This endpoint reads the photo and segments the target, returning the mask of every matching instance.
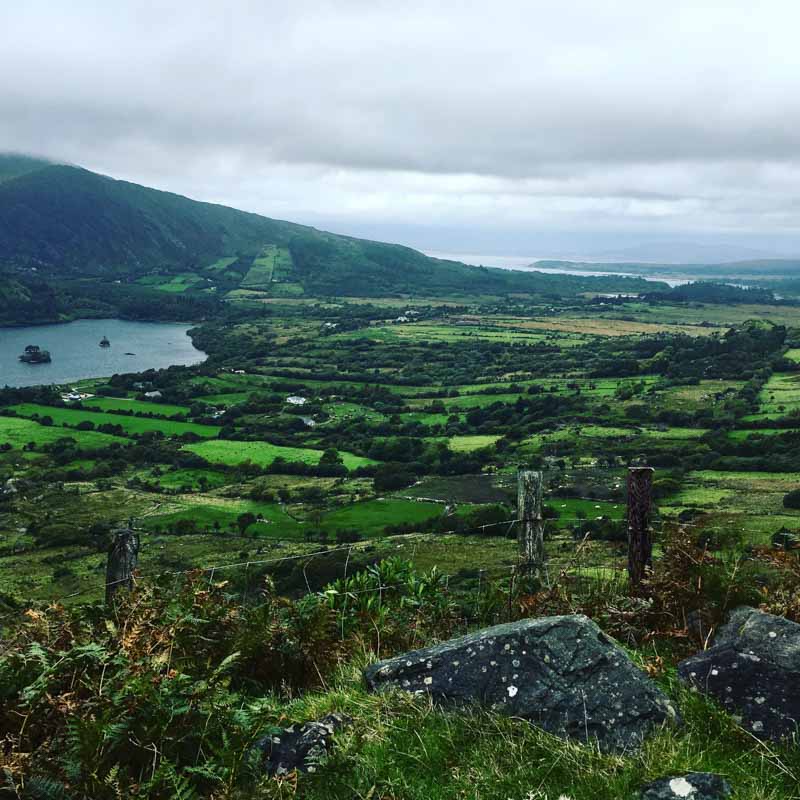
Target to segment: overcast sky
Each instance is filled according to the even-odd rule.
[[[728,243],[758,252],[800,253],[800,5],[794,0],[705,2],[701,0],[538,0],[485,2],[342,0],[139,2],[127,1],[29,0],[0,3],[0,148],[67,160],[107,174],[277,217],[450,253],[488,253],[524,256],[599,255],[641,243]]]

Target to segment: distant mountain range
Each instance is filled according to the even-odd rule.
[[[714,263],[723,263],[757,259],[774,259],[780,256],[776,253],[769,250],[724,243],[704,243],[681,241],[658,241],[648,242],[601,253],[598,258],[605,262],[632,262],[681,264]]]
[[[539,260],[531,263],[525,268],[533,271],[540,269],[605,273],[613,273],[665,278],[669,276],[696,279],[710,279],[743,280],[747,278],[800,278],[800,259],[762,258],[724,262],[662,263],[631,261],[617,261],[599,262],[595,261]]]

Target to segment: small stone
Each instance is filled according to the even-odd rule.
[[[314,772],[321,759],[327,756],[333,733],[351,723],[350,719],[344,715],[333,713],[320,720],[306,723],[298,727],[293,725],[277,733],[265,736],[256,742],[255,747],[260,750],[263,756],[262,766],[267,775],[285,775],[294,771]]]
[[[723,800],[731,795],[731,789],[728,783],[720,776],[710,773],[689,773],[685,775],[663,778],[649,784],[643,788],[640,796],[642,800],[676,800],[686,798],[690,800]]]

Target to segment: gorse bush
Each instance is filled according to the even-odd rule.
[[[311,594],[296,602],[275,596],[268,584],[255,605],[243,607],[240,595],[227,594],[225,583],[209,583],[206,574],[189,575],[179,586],[141,586],[109,612],[99,607],[30,609],[5,633],[0,656],[0,760],[6,785],[0,785],[0,797],[181,798],[230,796],[234,789],[257,778],[256,739],[279,720],[266,696],[284,696],[322,684],[344,658],[368,649],[406,648],[441,625],[448,629],[452,610],[439,574],[417,575],[408,563],[393,558],[317,594]]]

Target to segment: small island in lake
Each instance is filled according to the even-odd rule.
[[[110,347],[110,343],[109,339],[105,336],[104,335],[99,344],[100,348],[106,348]]]
[[[49,351],[40,349],[40,347],[36,345],[27,345],[23,354],[19,356],[19,360],[25,363],[36,364],[47,363],[51,363],[51,357]]]

